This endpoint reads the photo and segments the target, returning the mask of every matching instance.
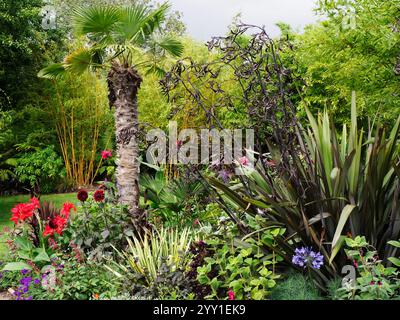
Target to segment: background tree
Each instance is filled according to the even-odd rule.
[[[308,26],[303,34],[295,36],[294,46],[295,50],[285,52],[294,58],[296,64],[289,66],[306,81],[300,84],[301,100],[299,108],[303,113],[305,104],[312,110],[327,108],[335,114],[335,121],[339,123],[346,122],[350,119],[349,98],[353,90],[357,91],[359,117],[373,117],[377,115],[385,122],[392,122],[397,118],[400,78],[399,73],[396,69],[399,63],[400,49],[400,1],[336,0],[326,0],[318,2],[317,12],[325,18],[321,22]]]
[[[95,70],[101,68],[108,70],[107,80],[109,92],[109,105],[115,107],[117,158],[117,170],[116,177],[120,203],[129,205],[130,211],[134,216],[138,213],[139,197],[138,179],[139,173],[138,118],[137,94],[142,80],[138,72],[138,68],[159,74],[164,74],[160,58],[164,58],[168,54],[179,57],[182,52],[183,47],[181,43],[169,35],[162,34],[160,27],[165,19],[169,4],[164,4],[157,9],[152,10],[143,5],[135,5],[128,7],[100,6],[76,9],[74,13],[74,28],[77,35],[86,36],[87,46],[80,48],[66,57],[62,63],[54,64],[44,69],[39,73],[39,77],[55,78],[67,71],[80,74],[88,70]]]

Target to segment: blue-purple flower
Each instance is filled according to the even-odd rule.
[[[313,251],[311,248],[304,247],[295,249],[295,254],[293,255],[292,262],[295,265],[305,268],[308,266],[315,269],[320,269],[324,262],[323,261],[324,257],[318,252]]]
[[[26,276],[28,277],[25,277],[20,280],[20,284],[16,290],[15,289],[14,295],[16,296],[16,300],[32,300],[32,296],[25,297],[27,296],[25,295],[29,292],[30,286],[32,282],[36,285],[40,284],[40,280],[36,279],[34,279],[30,276]],[[23,274],[27,274],[29,272],[23,272]]]
[[[221,178],[224,183],[228,183],[230,180],[232,175],[230,171],[226,169],[225,169],[218,171],[218,176]]]
[[[26,274],[30,273],[30,270],[24,269],[22,269],[21,272],[22,275],[26,275]]]

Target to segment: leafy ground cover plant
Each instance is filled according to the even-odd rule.
[[[338,299],[370,300],[391,299],[397,297],[400,292],[400,286],[399,271],[397,267],[386,267],[374,247],[368,244],[365,237],[358,236],[353,239],[349,238],[345,238],[346,248],[346,254],[356,270],[356,279],[351,279],[345,283],[343,287],[337,290],[336,295]],[[388,244],[399,245],[397,241],[392,241]],[[397,262],[396,258],[390,258],[392,261]]]
[[[202,285],[210,288],[209,293],[205,298],[208,299],[246,299],[261,300],[267,298],[280,276],[277,272],[276,265],[284,259],[272,250],[268,252],[262,249],[261,243],[270,241],[272,249],[275,236],[285,233],[285,229],[275,228],[262,230],[258,234],[258,241],[248,236],[245,239],[239,238],[237,229],[233,228],[230,223],[220,229],[217,235],[210,235],[206,240],[208,254],[203,258],[203,262],[201,266],[197,267],[197,281]]]

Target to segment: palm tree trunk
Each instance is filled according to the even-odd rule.
[[[117,153],[117,164],[116,179],[119,196],[119,201],[121,204],[128,205],[130,213],[135,216],[139,213],[139,167],[138,158],[139,154],[138,137],[138,114],[137,93],[142,80],[136,70],[126,64],[113,63],[108,75],[109,99],[110,107],[114,105],[115,109],[116,137]]]

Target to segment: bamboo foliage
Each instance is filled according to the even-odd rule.
[[[54,82],[55,93],[55,97],[50,106],[50,113],[53,119],[66,169],[67,179],[70,185],[76,187],[87,186],[92,184],[102,164],[102,160],[99,154],[102,149],[108,149],[112,148],[113,121],[112,115],[108,107],[107,98],[107,90],[102,81],[92,74],[85,74],[80,76],[68,76]]]

